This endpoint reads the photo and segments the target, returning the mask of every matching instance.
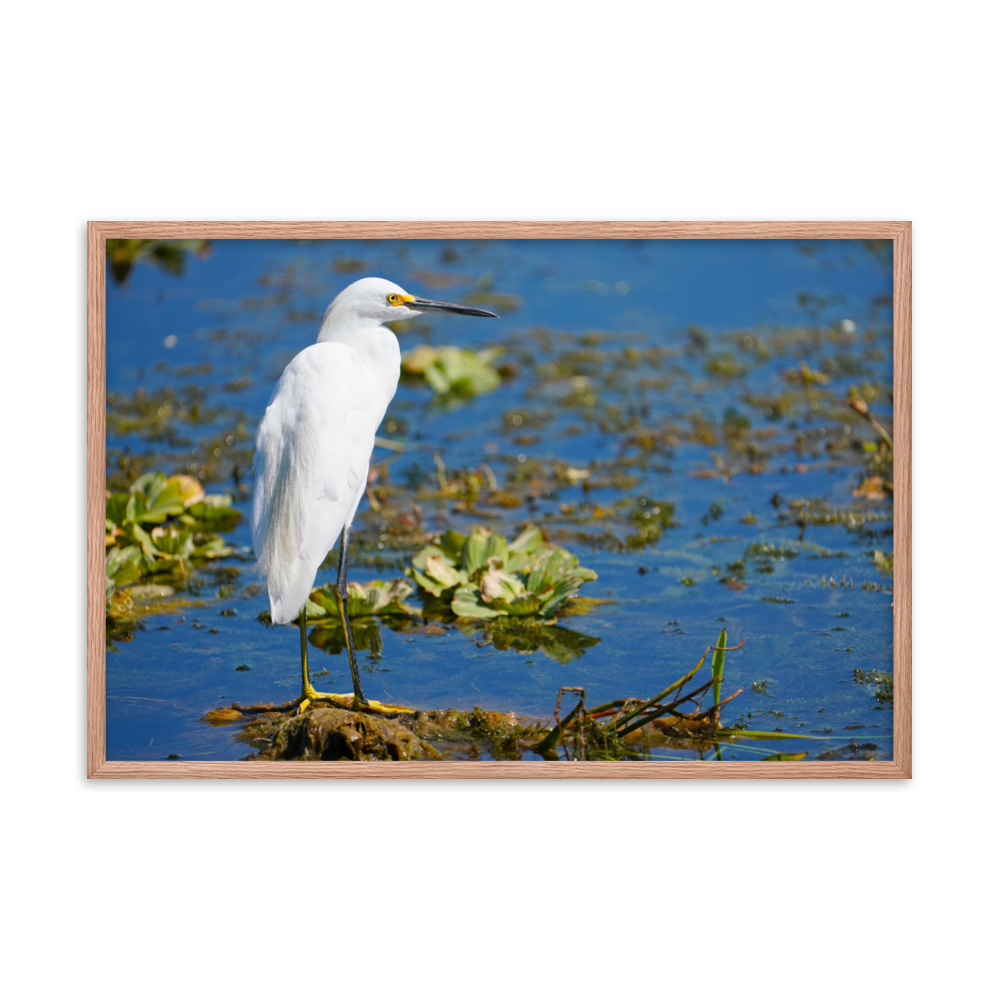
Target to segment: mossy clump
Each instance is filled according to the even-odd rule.
[[[403,760],[438,760],[442,757],[431,745],[417,737],[402,721],[333,707],[317,706],[301,714],[253,728],[252,742],[263,749],[252,759],[271,760],[343,760],[358,761]]]
[[[474,759],[521,760],[525,755],[532,756],[529,748],[547,732],[547,727],[534,720],[519,719],[511,712],[506,713],[487,710],[477,706],[470,712],[452,709],[418,712],[409,723],[417,735],[433,744],[443,757],[449,759]]]
[[[214,727],[241,725],[237,739],[259,751],[245,760],[461,760],[494,759],[515,760],[533,756],[529,748],[546,734],[548,726],[538,721],[476,707],[471,711],[452,709],[404,712],[393,718],[319,702],[297,715],[295,703],[276,705],[231,706],[210,710],[201,720]]]

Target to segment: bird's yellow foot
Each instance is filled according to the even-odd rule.
[[[311,690],[300,697],[298,710],[299,714],[305,711],[311,704],[321,702],[333,703],[339,707],[354,711],[368,712],[372,714],[397,716],[402,714],[411,715],[416,711],[408,706],[386,704],[370,699],[366,704],[362,704],[354,694],[347,694],[327,693]]]
[[[416,710],[410,707],[401,705],[386,704],[371,700],[365,705],[361,706],[356,710],[387,716],[412,715],[416,715]]]

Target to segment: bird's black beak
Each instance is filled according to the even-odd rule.
[[[411,309],[423,312],[448,312],[462,315],[499,318],[497,314],[487,310],[456,304],[415,297],[406,303]]]

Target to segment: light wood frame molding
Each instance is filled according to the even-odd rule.
[[[87,777],[118,778],[831,778],[908,778],[912,776],[912,559],[911,533],[912,389],[911,364],[912,320],[912,224],[908,222],[653,222],[606,221],[536,222],[89,222],[88,227],[87,336]],[[105,242],[106,238],[311,239],[393,238],[398,239],[871,239],[893,240],[894,343],[893,347],[894,457],[894,632],[894,744],[892,761],[864,762],[557,762],[533,761],[433,762],[141,762],[105,760],[106,705],[104,589],[106,383],[105,356]]]

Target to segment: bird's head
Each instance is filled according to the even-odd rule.
[[[352,283],[337,296],[327,311],[326,322],[336,322],[349,319],[372,320],[378,323],[404,320],[426,312],[448,312],[465,315],[497,318],[496,314],[489,311],[462,305],[421,298],[408,293],[395,283],[379,277],[367,277]]]

